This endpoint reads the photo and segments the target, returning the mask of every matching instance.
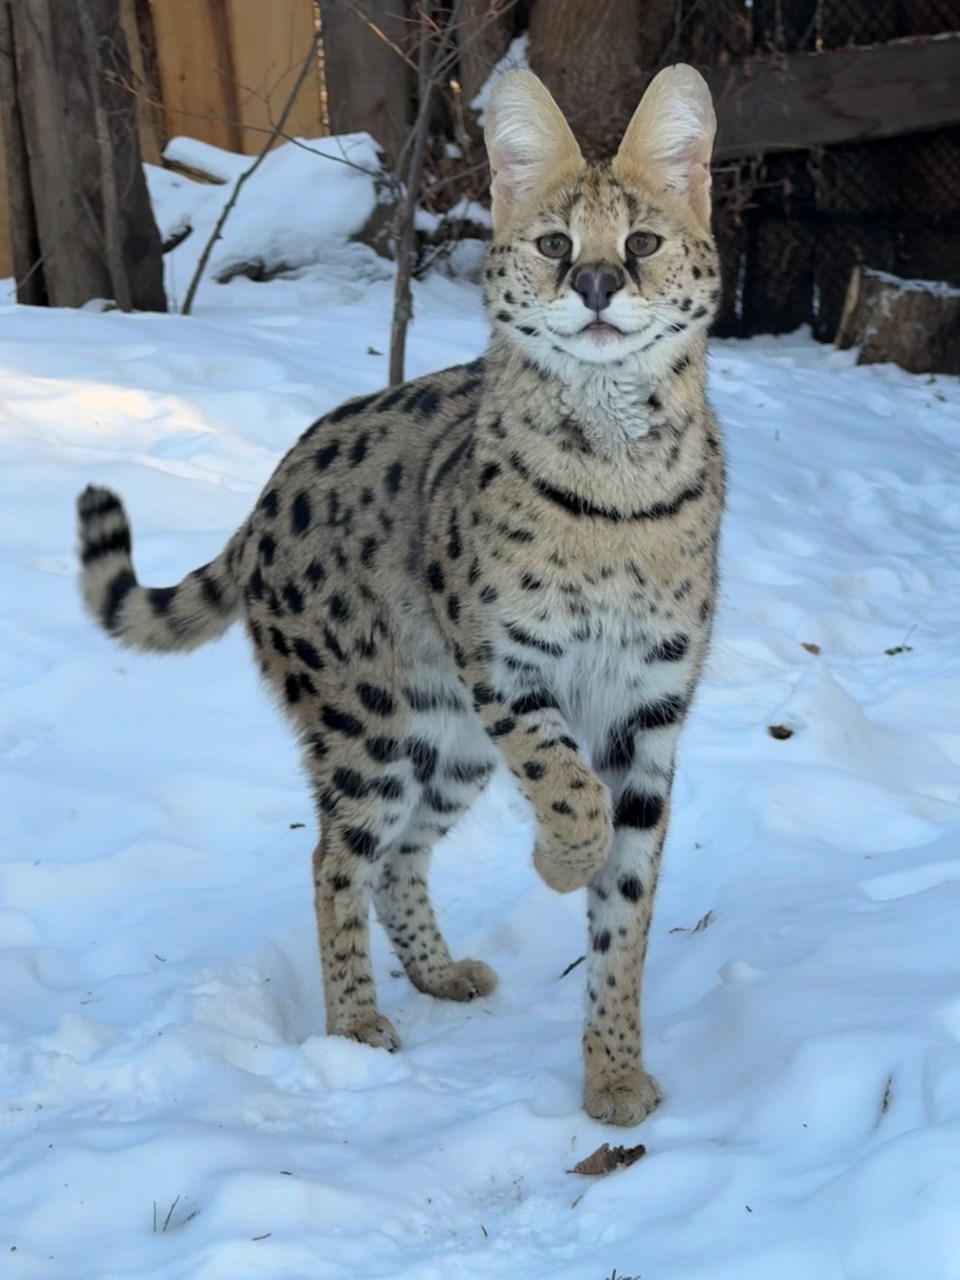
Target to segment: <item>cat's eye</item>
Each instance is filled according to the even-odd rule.
[[[572,241],[565,233],[555,232],[540,236],[536,242],[537,247],[541,254],[550,259],[560,259],[565,257],[572,251]]]
[[[659,247],[662,242],[660,237],[653,233],[641,231],[637,231],[628,236],[626,243],[626,249],[628,254],[633,257],[647,257],[654,253]]]

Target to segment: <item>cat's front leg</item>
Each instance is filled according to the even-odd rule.
[[[507,695],[491,683],[489,674],[478,670],[469,685],[475,706],[490,738],[494,741],[535,811],[538,828],[533,864],[547,885],[558,892],[569,892],[584,886],[609,857],[613,838],[612,804],[609,789],[586,762],[550,688],[545,682]]]

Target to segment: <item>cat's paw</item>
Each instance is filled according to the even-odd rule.
[[[377,1048],[381,1048],[393,1053],[401,1048],[401,1039],[388,1019],[381,1014],[372,1014],[340,1029],[334,1033]]]
[[[497,975],[483,962],[471,959],[463,959],[437,969],[416,983],[420,990],[436,998],[464,1002],[491,994],[497,985]]]
[[[613,839],[612,803],[609,790],[585,764],[577,760],[574,767],[563,770],[557,778],[558,786],[540,814],[539,832],[534,852],[534,865],[544,882],[552,889],[564,893],[583,887],[606,862],[610,855]]]
[[[628,1127],[637,1125],[653,1111],[661,1100],[660,1090],[654,1078],[640,1068],[622,1071],[612,1070],[587,1074],[584,1091],[584,1108],[589,1115],[604,1123]]]

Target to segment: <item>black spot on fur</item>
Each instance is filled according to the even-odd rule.
[[[609,950],[612,939],[611,934],[609,930],[601,930],[594,936],[592,944],[594,951],[601,953],[605,953]]]
[[[313,670],[323,669],[324,664],[316,647],[310,642],[301,638],[295,638],[292,643],[293,651],[302,662]]]
[[[429,419],[433,417],[440,405],[440,396],[433,387],[427,386],[419,388],[410,394],[406,402],[405,408],[409,411],[417,413],[420,417]]]
[[[448,475],[454,470],[461,458],[468,454],[472,445],[472,439],[468,434],[460,440],[436,470],[430,483],[429,496],[433,498]]]
[[[512,703],[510,710],[513,715],[527,715],[538,711],[557,708],[557,703],[554,696],[545,687],[526,693]]]
[[[334,425],[349,418],[363,413],[375,401],[377,393],[350,400],[337,407],[326,416],[326,422]]]
[[[309,496],[306,491],[300,490],[295,497],[291,509],[291,533],[302,537],[309,529],[311,521],[312,511]]]
[[[325,704],[321,711],[321,720],[326,727],[348,738],[357,738],[363,736],[363,725],[356,717],[330,704]]]
[[[610,732],[599,762],[601,768],[626,769],[634,762],[636,748],[635,735],[640,730],[665,727],[678,723],[686,711],[686,701],[677,695],[669,695],[659,700],[641,706],[617,723]]]
[[[270,626],[269,631],[272,646],[276,652],[282,656],[289,656],[290,652],[290,648],[284,634],[275,626]]]
[[[288,581],[281,591],[285,602],[291,611],[298,614],[303,612],[304,606],[303,594],[293,581]]]
[[[361,543],[361,551],[360,560],[362,565],[367,568],[372,568],[376,557],[376,553],[379,548],[379,542],[374,536],[366,536]]]
[[[523,769],[527,778],[531,780],[539,780],[546,774],[546,767],[542,762],[530,760],[524,763]]]
[[[396,495],[401,487],[403,476],[403,466],[401,462],[397,461],[389,466],[385,475],[385,485],[388,492],[392,495]]]
[[[319,471],[325,470],[337,457],[340,451],[341,445],[339,440],[333,440],[316,452],[314,456],[315,467]]]
[[[456,762],[445,767],[444,776],[450,780],[465,784],[471,784],[487,779],[494,768],[489,762]]]
[[[647,655],[647,660],[652,662],[659,661],[680,661],[686,656],[689,646],[689,637],[684,634],[677,634],[659,643]]]
[[[260,500],[259,507],[268,517],[273,518],[278,514],[279,506],[279,497],[276,488],[272,488],[264,493]]]
[[[164,616],[168,613],[177,593],[177,587],[149,588],[147,594],[148,602],[156,616]],[[259,569],[254,572],[259,579]],[[261,580],[261,594],[262,592],[262,578]]]
[[[451,511],[448,526],[447,553],[449,558],[452,560],[458,559],[462,553],[462,539],[455,509]]]
[[[386,800],[398,800],[403,796],[405,789],[403,780],[397,776],[391,775],[373,780],[370,784],[370,788]]]
[[[349,450],[349,457],[351,466],[355,467],[362,463],[367,454],[369,445],[369,434],[365,432],[360,432],[354,440]]]
[[[357,694],[363,706],[372,713],[382,717],[390,716],[395,711],[395,702],[389,691],[380,686],[366,682],[362,682],[356,686]]]
[[[272,535],[268,533],[263,533],[260,538],[258,544],[258,549],[260,557],[268,567],[273,565],[276,549],[276,542]]]
[[[391,390],[382,396],[377,402],[375,407],[378,413],[384,413],[389,411],[397,405],[406,393],[405,387],[401,386]]]
[[[378,856],[379,844],[374,834],[366,828],[358,827],[348,827],[343,829],[343,837],[348,846],[355,855],[366,860],[373,860]]]
[[[332,783],[342,794],[353,799],[364,797],[367,791],[367,785],[362,775],[358,771],[342,767],[335,770],[332,775]]]
[[[413,765],[415,777],[419,783],[426,784],[432,779],[436,772],[438,761],[438,753],[436,748],[428,742],[418,739],[411,739],[407,745],[407,753]]]
[[[505,626],[505,630],[510,639],[516,643],[533,649],[556,658],[562,657],[564,651],[562,646],[536,636],[516,624],[509,624]]]
[[[427,566],[426,573],[426,577],[428,584],[433,591],[438,593],[444,591],[445,581],[445,577],[441,566],[438,561],[433,561]]]
[[[118,571],[109,583],[103,600],[101,616],[104,627],[113,634],[117,628],[118,615],[127,596],[138,584],[135,575],[131,569],[125,568]]]
[[[351,611],[349,602],[346,597],[338,593],[330,597],[329,606],[330,614],[337,622],[346,622],[351,616]]]
[[[614,821],[616,826],[638,829],[648,829],[657,825],[663,813],[663,802],[662,797],[626,790],[618,801],[615,808]]]
[[[366,739],[364,746],[369,756],[378,763],[389,763],[399,758],[400,750],[400,744],[397,739],[385,736],[377,736]]]
[[[345,660],[346,655],[335,633],[328,627],[324,627],[324,646],[341,662]]]
[[[89,565],[107,555],[116,553],[129,555],[131,550],[131,539],[129,527],[125,524],[95,542],[91,542],[83,546],[81,554],[81,560],[84,565]],[[84,536],[90,536],[85,532]]]
[[[315,588],[321,585],[325,581],[326,575],[325,569],[321,562],[314,558],[307,567],[306,572],[306,576],[311,586]]]
[[[621,895],[628,901],[634,903],[638,902],[643,895],[643,886],[641,880],[635,876],[624,876],[618,882],[618,888]]]

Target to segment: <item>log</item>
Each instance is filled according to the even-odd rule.
[[[852,47],[821,53],[775,54],[750,58],[723,69],[703,69],[714,95],[719,123],[715,159],[843,144],[936,129],[960,123],[960,31],[937,36],[917,37],[872,46]]]
[[[886,273],[857,266],[852,273],[835,342],[841,350],[859,346],[858,364],[893,362],[910,372],[960,374],[960,290],[938,282],[902,279]]]

